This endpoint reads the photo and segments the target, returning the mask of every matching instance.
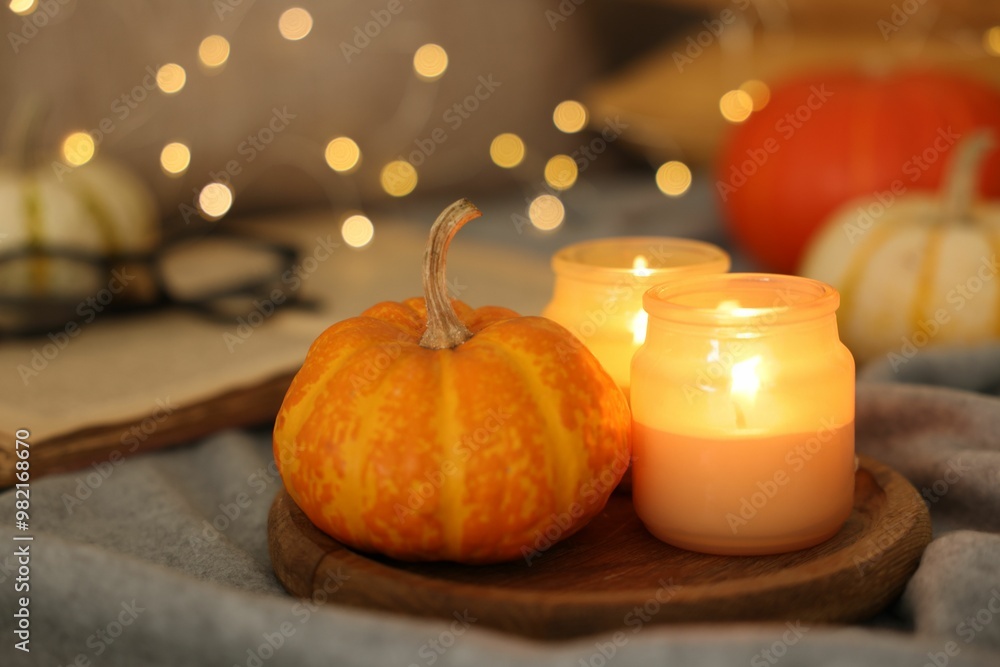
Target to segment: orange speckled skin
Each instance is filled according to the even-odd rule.
[[[359,550],[379,552],[401,560],[446,560],[468,563],[488,563],[515,559],[575,533],[602,509],[630,458],[630,412],[624,395],[585,347],[562,326],[541,317],[521,317],[506,308],[490,307],[475,309],[454,300],[455,311],[475,336],[453,349],[433,350],[418,345],[426,324],[425,300],[416,297],[401,303],[381,302],[357,317],[332,325],[312,345],[281,406],[274,429],[274,453],[287,491],[317,527],[341,542]]]

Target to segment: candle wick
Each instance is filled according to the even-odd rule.
[[[747,424],[746,423],[746,419],[744,411],[740,407],[738,403],[734,401],[733,404],[735,412],[736,422],[737,427],[741,429],[745,429]]]

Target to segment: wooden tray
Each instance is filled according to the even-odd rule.
[[[647,623],[730,621],[799,620],[809,623],[857,621],[876,614],[900,594],[932,536],[928,511],[916,491],[900,474],[872,459],[862,456],[856,480],[854,511],[843,529],[829,541],[808,550],[766,557],[724,557],[694,553],[659,542],[648,533],[634,513],[629,496],[613,494],[605,510],[583,530],[533,559],[530,566],[523,560],[500,565],[466,566],[447,563],[404,563],[347,549],[314,527],[283,489],[276,498],[269,514],[269,544],[273,567],[284,587],[294,595],[315,600],[417,615],[450,618],[467,610],[478,624],[534,638],[564,638],[605,631],[633,630]]]

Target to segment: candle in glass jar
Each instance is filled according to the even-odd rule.
[[[695,278],[650,289],[643,298],[649,317],[646,342],[633,358],[631,402],[633,417],[633,504],[648,530],[661,540],[688,549],[710,553],[744,555],[779,553],[813,546],[836,534],[852,510],[854,477],[854,360],[839,340],[835,316],[840,297],[832,287],[810,279],[763,274],[730,274]]]
[[[552,298],[542,315],[561,324],[575,334],[595,356],[609,374],[628,396],[630,382],[629,375],[632,356],[645,339],[647,315],[642,306],[642,294],[652,285],[690,276],[728,271],[730,258],[722,249],[711,244],[693,240],[664,237],[623,237],[582,242],[562,249],[553,257],[552,264],[556,279]]]

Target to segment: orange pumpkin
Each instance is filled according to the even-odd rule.
[[[357,317],[334,324],[313,343],[283,402],[274,427],[274,453],[287,491],[317,527],[348,546],[405,560],[447,560],[469,563],[499,562],[528,555],[576,532],[601,510],[626,469],[630,454],[630,414],[625,397],[591,353],[560,325],[541,317],[522,317],[503,307],[475,309],[446,297],[445,256],[452,237],[461,226],[482,214],[464,199],[446,209],[433,226],[424,261],[424,298],[380,303]]]

